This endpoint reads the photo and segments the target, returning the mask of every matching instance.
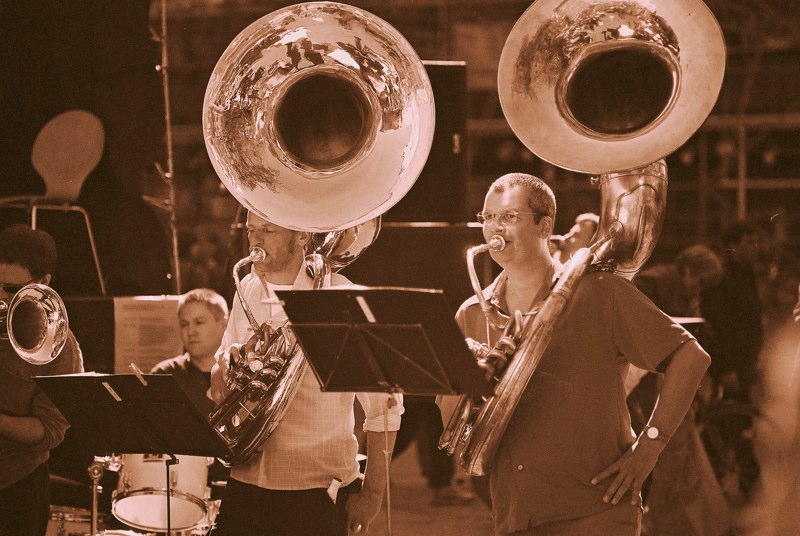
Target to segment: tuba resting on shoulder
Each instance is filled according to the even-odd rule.
[[[377,16],[349,5],[331,2],[309,2],[282,8],[252,23],[233,40],[221,56],[211,76],[204,99],[203,124],[205,142],[213,167],[230,193],[247,209],[282,227],[314,233],[306,248],[306,266],[320,289],[331,273],[351,263],[375,240],[380,229],[380,217],[410,190],[423,168],[432,143],[434,122],[433,92],[424,66],[410,45],[398,31]],[[250,352],[241,363],[232,363],[232,394],[211,413],[211,424],[231,449],[230,464],[242,463],[258,450],[280,421],[302,377],[304,360],[290,331],[282,328],[273,332],[258,325],[239,291],[238,269],[265,254],[255,249],[233,269],[238,294],[256,337],[245,346]]]
[[[505,247],[501,237],[470,249],[467,258],[471,281],[488,322],[505,332],[493,349],[469,340],[473,353],[494,383],[494,395],[482,401],[462,396],[439,442],[451,454],[459,449],[461,465],[468,474],[485,475],[516,407],[545,350],[557,322],[584,274],[590,270],[606,270],[631,279],[651,255],[660,233],[666,201],[667,171],[663,158],[688,140],[709,114],[717,98],[724,74],[725,50],[723,35],[709,8],[700,0],[675,0],[670,2],[579,0],[538,0],[523,14],[510,33],[500,59],[498,81],[501,104],[508,123],[522,142],[542,159],[566,169],[600,176],[592,180],[601,192],[600,224],[591,246],[578,251],[566,265],[560,279],[538,311],[506,317],[485,302],[471,262],[476,253]]]

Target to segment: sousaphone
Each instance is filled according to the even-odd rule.
[[[233,40],[219,59],[206,90],[203,113],[204,136],[212,164],[230,193],[244,206],[270,222],[292,229],[323,233],[351,228],[382,215],[405,195],[419,176],[431,147],[434,123],[433,93],[424,66],[408,42],[392,26],[376,16],[352,6],[330,2],[311,2],[286,7],[255,21]]]
[[[498,73],[499,94],[503,111],[513,131],[532,152],[558,167],[599,176],[596,181],[601,193],[600,224],[591,247],[579,250],[566,265],[558,282],[531,320],[519,316],[506,319],[504,335],[492,349],[480,344],[471,348],[479,363],[495,381],[493,397],[478,401],[462,396],[439,442],[450,454],[459,449],[461,465],[468,474],[485,475],[518,403],[542,357],[557,322],[587,270],[602,269],[631,279],[648,259],[659,237],[666,203],[667,171],[663,158],[685,143],[711,112],[722,83],[725,60],[724,39],[718,23],[701,0],[648,1],[538,0],[525,12],[512,29],[502,53]],[[501,237],[493,237],[490,243],[472,248],[471,253],[505,247]],[[478,300],[482,297],[472,266],[468,266]],[[496,320],[486,306],[487,322]]]
[[[427,160],[433,138],[435,114],[432,89],[422,62],[404,37],[385,21],[359,8],[332,2],[312,2],[290,6],[268,14],[244,29],[228,46],[215,67],[206,90],[203,113],[204,138],[212,164],[227,189],[246,209],[279,226],[314,234],[306,247],[306,266],[314,278],[314,288],[324,287],[328,274],[353,262],[378,236],[381,215],[397,203],[412,187]],[[291,330],[264,331],[257,323],[244,299],[241,304],[257,337],[255,357],[233,365],[229,381],[231,393],[211,414],[210,423],[231,449],[230,464],[243,463],[257,451],[279,423],[297,389],[304,370]],[[241,300],[237,268],[263,257],[264,251],[254,247],[249,256],[236,263],[233,276]]]
[[[559,167],[584,173],[599,174],[624,170],[652,163],[670,154],[688,140],[710,113],[719,93],[724,73],[726,54],[722,31],[710,10],[701,0],[632,0],[610,1],[584,0],[537,0],[518,20],[508,37],[500,59],[498,81],[500,101],[506,118],[518,138],[539,157]]]

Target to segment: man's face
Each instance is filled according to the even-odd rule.
[[[212,357],[220,345],[226,326],[225,317],[216,318],[207,304],[200,302],[190,302],[183,305],[178,314],[180,326],[180,335],[184,347],[191,357],[196,360]]]
[[[265,251],[266,255],[264,260],[254,265],[257,273],[263,275],[272,273],[295,272],[299,270],[303,255],[303,251],[301,247],[300,236],[304,234],[275,225],[250,212],[247,218],[247,237],[250,248],[259,247]]]
[[[10,301],[14,294],[23,286],[32,282],[33,278],[30,272],[25,268],[18,264],[8,264],[0,263],[0,283],[2,283],[2,287],[0,287],[0,301]]]
[[[544,252],[549,256],[549,248],[547,244],[550,235],[551,227],[549,217],[542,217],[539,223],[535,223],[535,217],[527,202],[527,191],[522,187],[516,186],[501,192],[489,192],[486,197],[482,213],[498,215],[510,212],[518,213],[517,221],[513,223],[504,223],[501,217],[495,217],[491,222],[486,221],[483,226],[483,237],[488,242],[494,234],[501,236],[506,242],[506,247],[501,251],[490,251],[492,258],[501,266],[506,267],[509,263],[528,262],[538,254]]]

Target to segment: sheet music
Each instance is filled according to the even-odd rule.
[[[180,296],[167,295],[163,296],[114,297],[115,336],[114,369],[115,373],[130,373],[129,363],[135,363],[143,372],[149,372],[155,364],[165,359],[173,357],[183,352],[180,336],[177,312],[177,302]]]

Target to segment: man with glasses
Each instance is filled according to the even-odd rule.
[[[74,335],[69,330],[66,344],[58,357],[46,365],[33,365],[21,359],[15,352],[4,333],[0,333],[0,396],[0,536],[39,536],[46,534],[50,505],[50,479],[47,461],[51,450],[61,443],[69,424],[32,380],[33,376],[68,374],[83,371],[82,355]],[[48,233],[21,225],[13,225],[0,232],[0,299],[7,304],[22,287],[31,283],[49,284],[56,265],[56,249],[54,240]]]
[[[496,534],[541,535],[631,536],[641,534],[641,485],[687,411],[710,359],[689,333],[654,306],[626,279],[600,270],[583,276],[570,302],[557,319],[551,339],[514,412],[489,471],[493,516]],[[547,298],[563,267],[551,256],[548,245],[556,213],[555,196],[543,181],[530,175],[515,173],[502,176],[491,185],[479,217],[487,243],[495,234],[505,241],[503,249],[490,251],[492,257],[504,270],[483,292],[486,300],[508,316],[520,311],[531,322],[533,309]],[[630,363],[650,371],[664,371],[664,389],[643,433],[638,438],[632,433],[623,382]],[[464,302],[455,317],[465,336],[493,348],[503,333],[488,322],[475,296]],[[453,396],[440,399],[443,418],[447,422],[454,407]]]

